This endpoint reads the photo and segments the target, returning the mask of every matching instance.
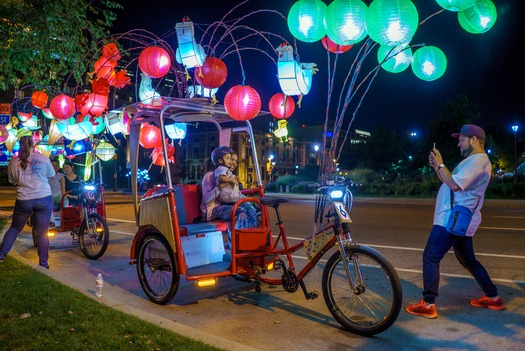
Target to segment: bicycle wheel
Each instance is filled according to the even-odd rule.
[[[151,301],[158,304],[165,304],[172,300],[178,290],[180,275],[177,273],[176,264],[171,248],[164,238],[159,234],[148,234],[142,241],[138,247],[137,264],[137,273],[142,289]]]
[[[82,223],[79,232],[79,244],[83,253],[87,258],[95,260],[102,256],[106,251],[109,241],[109,232],[107,223],[103,217],[96,213],[90,213],[87,218]]]
[[[398,317],[402,304],[402,287],[396,271],[390,262],[378,251],[366,246],[353,246],[345,248],[349,259],[349,272],[355,283],[355,287],[352,291],[339,250],[329,258],[323,273],[322,284],[323,293],[326,305],[333,316],[345,329],[354,333],[365,336],[370,336],[384,331],[392,325]]]

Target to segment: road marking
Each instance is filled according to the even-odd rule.
[[[118,222],[131,223],[135,224],[136,222],[137,221],[125,220],[121,219],[107,218],[107,221],[114,221]]]
[[[517,228],[499,227],[484,227],[480,226],[479,229],[494,230],[499,230],[516,231],[525,231],[525,229],[521,228]]]
[[[525,219],[525,216],[493,216],[490,218],[499,218],[516,219]]]

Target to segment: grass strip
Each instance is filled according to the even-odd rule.
[[[0,265],[0,349],[21,351],[30,350],[62,351],[87,350],[129,350],[151,351],[169,350],[196,351],[221,350],[212,346],[185,337],[99,303],[75,290],[58,282],[11,257],[7,257]]]

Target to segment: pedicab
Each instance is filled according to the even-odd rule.
[[[304,279],[328,251],[331,255],[324,265],[322,281],[323,296],[330,313],[348,331],[367,336],[382,332],[392,325],[399,314],[402,302],[402,288],[397,272],[389,261],[376,249],[355,243],[350,234],[352,196],[346,179],[338,178],[321,184],[315,201],[317,228],[313,233],[294,233],[294,237],[305,237],[294,244],[287,236],[279,210],[281,204],[288,202],[287,198],[274,198],[265,196],[251,121],[234,121],[221,105],[211,103],[206,99],[188,99],[166,98],[166,104],[160,109],[145,109],[131,104],[130,147],[131,175],[134,207],[138,229],[133,239],[130,251],[130,264],[136,265],[138,279],[146,296],[154,303],[165,304],[171,301],[178,291],[181,276],[201,287],[214,287],[219,279],[230,277],[253,285],[258,293],[264,285],[278,285],[291,294],[301,288],[306,299],[316,299],[319,293],[307,290]],[[191,136],[190,126],[208,124],[217,129],[219,145],[209,145],[210,149],[220,145],[231,146],[232,134],[245,133],[251,149],[256,178],[255,186],[242,191],[250,197],[241,198],[233,207],[233,215],[238,207],[247,202],[260,209],[260,218],[257,227],[237,229],[235,215],[228,221],[219,220],[201,221],[200,208],[201,184],[172,184],[169,166],[165,168],[166,183],[148,190],[138,202],[136,180],[139,158],[139,138],[141,126],[154,123],[160,130],[165,165],[168,165],[165,126],[171,123],[186,123]],[[303,250],[308,260],[304,267],[295,266],[294,255]],[[277,219],[278,233],[273,235],[268,211],[272,208]],[[224,250],[229,244],[231,252]]]
[[[100,258],[105,252],[108,246],[109,240],[109,230],[106,220],[105,197],[104,187],[102,183],[98,183],[94,180],[86,182],[82,181],[79,191],[77,205],[70,205],[68,199],[71,191],[66,192],[61,199],[60,208],[54,208],[51,218],[50,224],[47,235],[53,237],[59,234],[69,232],[71,236],[73,245],[79,245],[82,252],[87,258],[94,260]],[[35,226],[32,226],[33,245],[37,247],[37,234]]]

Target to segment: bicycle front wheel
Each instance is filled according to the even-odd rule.
[[[402,304],[402,287],[396,271],[390,262],[378,251],[366,246],[350,246],[345,248],[349,264],[348,270],[355,285],[352,289],[342,258],[339,251],[335,252],[329,259],[323,272],[322,285],[323,293],[326,305],[333,316],[344,328],[351,332],[365,336],[371,336],[384,331],[390,327],[398,317]]]
[[[87,218],[83,221],[79,231],[79,244],[83,253],[87,258],[95,260],[102,256],[106,251],[109,241],[109,231],[107,223],[103,217],[96,213],[90,213]]]

